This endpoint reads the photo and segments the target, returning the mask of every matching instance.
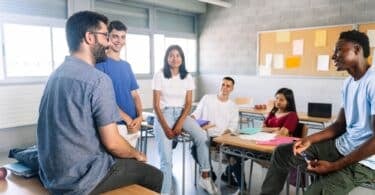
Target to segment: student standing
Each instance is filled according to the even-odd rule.
[[[350,75],[344,82],[341,93],[342,105],[335,122],[320,132],[313,134],[294,143],[280,146],[275,149],[268,172],[262,186],[262,195],[269,195],[279,194],[282,189],[290,167],[294,167],[300,164],[305,164],[308,170],[321,175],[320,179],[308,188],[305,194],[310,195],[320,194],[324,195],[339,194],[348,194],[352,189],[361,184],[367,182],[372,182],[375,177],[375,70],[371,69],[367,59],[370,53],[369,40],[366,34],[356,30],[352,30],[341,33],[335,47],[335,51],[332,58],[338,71],[347,71]],[[299,155],[303,153],[307,157],[306,161]]]
[[[124,139],[119,135],[116,123],[120,118],[115,100],[114,92],[110,78],[105,74],[95,69],[95,63],[102,61],[106,57],[105,52],[108,46],[107,18],[103,15],[89,11],[84,11],[73,14],[66,22],[66,35],[69,48],[71,54],[65,58],[63,64],[51,74],[44,90],[39,109],[39,115],[37,127],[37,142],[40,168],[39,173],[41,181],[51,194],[97,194],[117,188],[133,184],[139,184],[160,193],[161,187],[162,173],[157,169],[145,163],[146,159],[145,155],[135,149]]]
[[[164,65],[163,69],[155,74],[152,82],[153,96],[153,106],[156,117],[154,124],[155,135],[158,146],[160,157],[160,165],[164,175],[162,194],[171,194],[172,182],[172,139],[181,134],[182,130],[190,134],[194,143],[197,147],[198,153],[198,160],[202,177],[200,179],[200,185],[211,194],[218,192],[215,185],[212,181],[209,174],[210,169],[208,145],[209,141],[205,131],[204,132],[195,120],[189,116],[192,104],[192,92],[195,88],[193,78],[187,71],[185,65],[185,59],[184,54],[180,46],[176,45],[168,46],[164,59]]]
[[[109,48],[107,52],[107,56],[106,61],[96,64],[96,68],[107,74],[111,79],[115,90],[116,100],[122,120],[118,121],[118,128],[120,132],[129,142],[134,147],[135,147],[142,121],[142,108],[141,99],[137,91],[139,88],[135,76],[129,63],[126,61],[120,58],[121,49],[125,46],[126,42],[127,27],[121,21],[113,21],[108,25],[109,37]]]

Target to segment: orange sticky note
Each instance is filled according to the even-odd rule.
[[[292,57],[287,57],[285,62],[286,66],[286,68],[296,68],[300,66],[301,59],[299,58],[301,57],[295,56],[290,56]]]

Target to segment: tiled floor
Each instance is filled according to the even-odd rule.
[[[174,195],[206,195],[207,193],[197,185],[195,187],[194,176],[194,168],[195,164],[190,154],[189,144],[186,144],[185,159],[185,189],[183,193],[182,188],[182,178],[183,173],[182,152],[182,143],[179,143],[176,149],[173,150],[173,173],[174,177],[173,182],[173,187]],[[254,162],[254,169],[252,179],[251,190],[250,194],[254,194],[256,195],[260,193],[260,187],[262,183],[266,173],[267,169],[263,168]],[[159,167],[159,157],[157,148],[155,144],[155,139],[152,137],[148,139],[148,143],[147,152],[148,162],[156,167]],[[230,187],[223,182],[220,182],[218,178],[215,183],[220,187],[221,194],[226,195],[230,195],[239,194],[239,190],[235,188]],[[371,190],[364,188],[357,188],[351,192],[350,195],[359,195],[357,194],[366,195],[375,195],[375,190]],[[9,163],[14,162],[14,160],[7,158],[8,152],[0,152],[0,166]],[[213,161],[213,168],[219,178],[221,172],[219,169],[218,162]],[[248,180],[249,174],[249,160],[245,164],[245,174],[246,180]],[[295,188],[291,187],[289,195],[295,195]],[[223,171],[226,165],[222,165],[221,167]],[[286,194],[285,190],[280,194]]]
[[[183,146],[180,142],[177,147],[173,151],[173,172],[174,178],[173,182],[174,191],[176,195],[180,195],[184,194],[189,195],[206,195],[207,193],[197,185],[195,187],[194,176],[195,178],[194,169],[195,163],[190,154],[190,150],[188,142],[186,144],[185,159],[185,193],[182,192],[182,178],[183,172],[182,154]],[[258,165],[259,164],[254,163],[254,169],[252,179],[251,190],[251,194],[259,194],[261,185],[265,176],[267,170]],[[155,145],[155,138],[148,138],[148,147],[147,154],[149,163],[159,168],[159,157],[157,148]],[[220,186],[221,194],[225,195],[238,194],[239,190],[236,188],[229,186],[224,182],[220,182],[218,178],[215,185]],[[212,163],[215,172],[220,179],[221,172],[219,169],[219,163],[214,161]],[[249,161],[246,161],[245,166],[245,176],[247,180],[249,176]],[[294,195],[294,189],[292,186],[290,189],[290,195]],[[226,166],[222,164],[221,168],[223,171]],[[197,178],[199,176],[197,172]],[[282,194],[286,194],[284,191]]]
[[[186,143],[185,160],[185,189],[182,193],[183,169],[182,156],[183,144],[179,143],[173,151],[173,187],[174,195],[205,195],[208,193],[197,185],[195,187],[195,182],[194,178],[195,176],[194,171],[195,163],[190,154],[190,148],[188,143]],[[251,186],[251,194],[259,194],[260,185],[265,175],[266,170],[262,168],[258,165],[254,165],[253,182]],[[148,139],[148,143],[147,152],[148,162],[154,166],[159,168],[159,156],[157,148],[155,144],[155,139],[152,137]],[[221,183],[219,179],[215,181],[218,187],[220,185],[221,194],[230,195],[234,194],[238,194],[239,190],[237,188],[231,187],[222,182]],[[8,152],[0,152],[0,165],[15,162],[15,160],[7,158]],[[219,177],[221,172],[219,170],[218,162],[213,161],[214,170]],[[249,170],[249,162],[246,162],[245,166],[247,168],[245,172],[246,178],[248,178]],[[221,165],[222,169],[224,169],[226,165]],[[197,183],[199,175],[197,172]]]

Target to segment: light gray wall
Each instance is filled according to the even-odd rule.
[[[230,0],[234,7],[226,9],[214,6],[208,6],[206,14],[202,14],[199,19],[200,24],[199,45],[199,69],[200,73],[198,98],[208,92],[216,91],[216,83],[220,82],[221,77],[225,75],[236,75],[237,81],[236,90],[233,96],[251,96],[255,98],[255,103],[260,103],[268,100],[279,87],[291,87],[295,92],[298,110],[305,111],[309,101],[334,103],[334,112],[336,112],[340,104],[339,92],[343,79],[296,77],[256,77],[257,41],[257,32],[259,31],[333,25],[375,21],[375,1],[371,0],[284,0]]]

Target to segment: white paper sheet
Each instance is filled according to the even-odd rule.
[[[271,53],[267,53],[265,56],[265,66],[270,67],[271,67],[272,63],[272,54]]]
[[[284,55],[282,54],[274,54],[273,61],[273,65],[274,69],[283,69],[284,67]]]
[[[241,134],[240,133],[239,138],[247,140],[262,141],[268,141],[275,138],[276,136],[277,135],[273,133],[259,132],[254,134],[248,135]]]
[[[262,76],[270,76],[271,74],[271,68],[270,66],[260,65],[259,68],[259,75]]]
[[[370,47],[375,47],[375,30],[368,30],[367,33],[369,39]]]
[[[299,39],[301,40],[293,40],[293,55],[303,55],[303,47],[304,43],[303,39]]]
[[[317,70],[320,71],[329,71],[329,55],[318,55],[317,64]]]

